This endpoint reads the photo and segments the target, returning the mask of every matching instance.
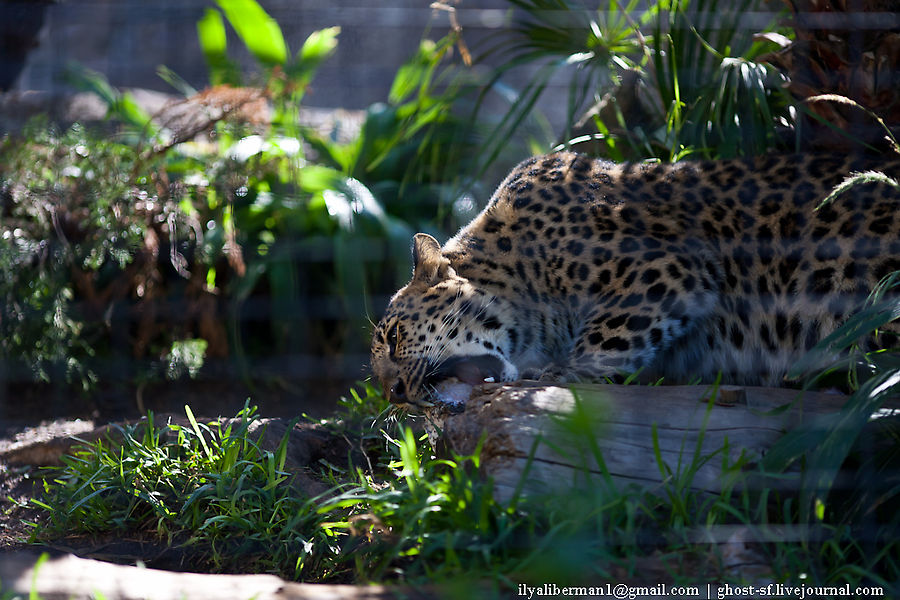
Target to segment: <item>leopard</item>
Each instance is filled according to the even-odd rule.
[[[393,295],[372,334],[371,368],[391,403],[409,410],[463,403],[476,385],[532,379],[544,382],[617,381],[636,372],[641,380],[680,383],[719,381],[740,385],[781,386],[790,366],[865,304],[874,286],[900,267],[900,192],[894,180],[900,172],[900,157],[845,155],[769,155],[718,160],[618,163],[564,151],[525,160],[512,170],[496,190],[484,209],[442,246],[431,234],[417,233],[412,241],[412,280]],[[888,324],[873,343],[893,349],[900,333],[896,322]]]

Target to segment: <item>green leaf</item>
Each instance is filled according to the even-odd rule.
[[[214,85],[219,85],[225,83],[236,83],[236,70],[233,64],[227,59],[227,42],[224,21],[220,12],[212,8],[207,8],[203,16],[197,23],[197,29],[198,39],[210,72],[210,82]]]
[[[419,50],[413,58],[399,68],[395,76],[389,95],[389,101],[395,105],[404,101],[418,89],[427,85],[442,54],[435,42],[431,40],[423,40],[420,44]]]
[[[189,405],[185,405],[184,409],[188,419],[204,450],[207,457],[212,461],[213,455],[204,437]]]
[[[112,107],[116,114],[122,117],[126,122],[146,128],[151,125],[151,117],[136,101],[130,92],[125,92],[120,95],[117,103]]]
[[[175,89],[182,95],[186,97],[192,96],[197,93],[197,89],[172,70],[164,65],[159,65],[156,72],[158,76]]]
[[[282,32],[276,21],[270,17],[256,0],[215,0],[228,20],[250,52],[262,63],[269,65],[284,64],[287,59],[287,49]]]
[[[338,43],[337,38],[341,31],[340,27],[336,26],[313,32],[307,39],[298,54],[298,60],[303,61],[314,61],[321,62],[333,53],[336,48]]]
[[[356,160],[357,144],[340,144],[332,141],[321,135],[312,128],[300,126],[300,133],[305,141],[319,154],[319,160],[328,166],[348,172]]]
[[[888,185],[900,189],[900,183],[896,180],[889,177],[883,173],[875,171],[869,171],[862,173],[858,173],[847,178],[840,184],[834,188],[828,196],[817,206],[817,210],[834,201],[840,196],[857,186],[869,183],[876,183]]]
[[[203,52],[206,58],[210,62],[216,58],[225,56],[227,47],[226,33],[223,19],[220,12],[211,8],[207,8],[203,16],[197,23],[197,29],[199,41]]]
[[[313,193],[336,189],[341,183],[346,176],[338,171],[327,167],[316,165],[310,165],[303,168],[298,175],[298,182],[300,187],[307,192]]]
[[[291,79],[303,85],[308,84],[315,72],[321,64],[334,53],[338,43],[337,38],[341,31],[340,27],[332,27],[313,32],[306,40],[296,56],[295,62],[286,70]]]
[[[29,600],[39,600],[39,596],[36,591],[38,582],[38,574],[43,565],[49,561],[50,556],[47,552],[43,552],[34,565],[32,570],[33,574],[32,573],[31,589],[29,593]]]
[[[834,427],[823,432],[821,442],[815,446],[815,450],[810,453],[801,493],[807,496],[808,500],[801,508],[808,510],[810,505],[822,498],[830,489],[841,466],[860,433],[875,411],[889,398],[896,398],[900,389],[900,371],[889,371],[880,374],[867,381],[850,399],[840,413]]]
[[[67,67],[67,76],[76,86],[96,94],[107,104],[110,116],[117,118],[143,132],[155,136],[156,129],[152,122],[150,114],[141,108],[130,93],[123,93],[111,86],[105,76],[84,66],[74,64]]]
[[[893,321],[900,319],[900,299],[891,299],[880,303],[874,306],[869,306],[853,315],[839,328],[824,338],[794,364],[785,377],[790,380],[795,380],[827,363],[829,358],[871,332]]]

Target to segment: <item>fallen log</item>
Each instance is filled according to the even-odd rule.
[[[139,567],[114,564],[68,555],[42,560],[32,553],[19,552],[8,554],[0,553],[0,596],[16,594],[20,597],[38,597],[44,600],[91,600],[102,597],[109,600],[245,600],[252,598],[259,600],[299,600],[340,599],[357,600],[422,599],[434,597],[434,590],[406,587],[303,584],[284,581],[274,575],[260,574],[246,575],[179,573]]]
[[[582,478],[604,479],[617,486],[631,483],[652,485],[693,470],[688,487],[698,491],[718,493],[723,488],[722,466],[746,464],[759,459],[786,431],[817,416],[839,410],[847,398],[839,394],[756,387],[577,385],[565,388],[520,381],[516,385],[486,384],[475,389],[466,404],[464,412],[456,414],[445,408],[433,409],[428,413],[430,439],[436,447],[463,455],[472,454],[481,443],[481,472],[494,478],[496,499],[506,502],[521,490],[534,494],[579,482]],[[712,460],[698,460],[713,454]]]

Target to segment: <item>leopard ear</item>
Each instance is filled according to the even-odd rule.
[[[426,283],[429,287],[443,280],[456,275],[448,259],[441,254],[441,248],[436,238],[424,233],[419,233],[414,236],[412,253],[414,266],[413,277],[413,282]]]

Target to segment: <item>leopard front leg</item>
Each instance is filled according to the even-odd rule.
[[[615,381],[618,376],[637,371],[644,364],[640,357],[616,354],[614,355],[608,352],[600,353],[583,353],[573,352],[566,364],[551,364],[543,369],[527,373],[523,378],[556,383],[598,382],[610,380]]]

